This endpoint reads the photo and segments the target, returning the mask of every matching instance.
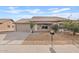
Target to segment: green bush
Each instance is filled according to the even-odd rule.
[[[63,23],[64,24],[64,28],[69,30],[73,31],[73,35],[75,35],[77,31],[78,33],[79,31],[79,23],[75,22],[71,20],[68,20]]]
[[[57,32],[59,28],[58,24],[54,24],[53,26],[52,24],[52,30],[54,30],[54,32]]]

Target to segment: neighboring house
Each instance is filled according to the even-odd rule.
[[[30,20],[33,24],[34,22],[33,31],[50,31],[50,29],[51,25],[55,24],[59,24],[58,25],[63,22],[64,18],[58,17],[49,17],[45,16],[47,17],[41,16],[35,16],[30,19],[21,19],[17,21],[16,22],[16,31],[23,32],[27,32],[31,31],[30,24]]]
[[[16,31],[19,32],[27,32],[31,31],[30,28],[30,19],[21,19],[17,21],[16,22]]]
[[[0,32],[11,31],[15,31],[15,22],[11,19],[0,19]]]

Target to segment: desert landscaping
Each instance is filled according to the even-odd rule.
[[[51,36],[49,32],[45,32],[41,33],[36,32],[36,33],[31,34],[26,38],[28,39],[24,39],[26,40],[22,43],[25,45],[27,44],[38,45],[49,45],[51,40]],[[75,43],[75,40],[78,44],[79,40],[79,38],[78,40],[79,36],[77,35],[78,36],[74,36],[70,33],[63,32],[65,33],[62,32],[60,33],[56,33],[53,37],[53,44],[58,45],[72,44]]]
[[[9,53],[7,52],[20,52],[24,53],[22,52],[27,53],[25,52],[30,53],[30,52],[33,53],[31,52],[38,53],[44,53],[42,52],[46,53],[50,53],[51,51],[48,49],[50,48],[51,36],[49,32],[36,32],[32,33],[22,32],[7,32],[3,33],[0,33],[0,37],[2,37],[3,39],[0,38],[0,52],[3,52],[1,53],[5,52]],[[55,53],[65,53],[63,52],[68,53],[74,53],[72,52],[77,53],[79,52],[79,35],[73,36],[71,32],[58,32],[54,34],[56,35],[53,36],[53,45],[52,43],[53,47],[52,48],[54,49]]]

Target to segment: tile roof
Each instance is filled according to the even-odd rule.
[[[34,16],[33,18],[32,16],[32,21],[61,21],[65,19],[65,18],[60,17],[56,17],[44,16]]]
[[[0,23],[7,22],[5,21],[10,21],[15,22],[11,19],[4,18],[0,19]]]

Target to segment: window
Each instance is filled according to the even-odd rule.
[[[10,25],[8,25],[8,28],[10,28]]]
[[[42,29],[48,29],[48,26],[44,25],[43,24]]]
[[[2,24],[1,22],[0,24]]]
[[[14,26],[11,27],[14,28]]]

